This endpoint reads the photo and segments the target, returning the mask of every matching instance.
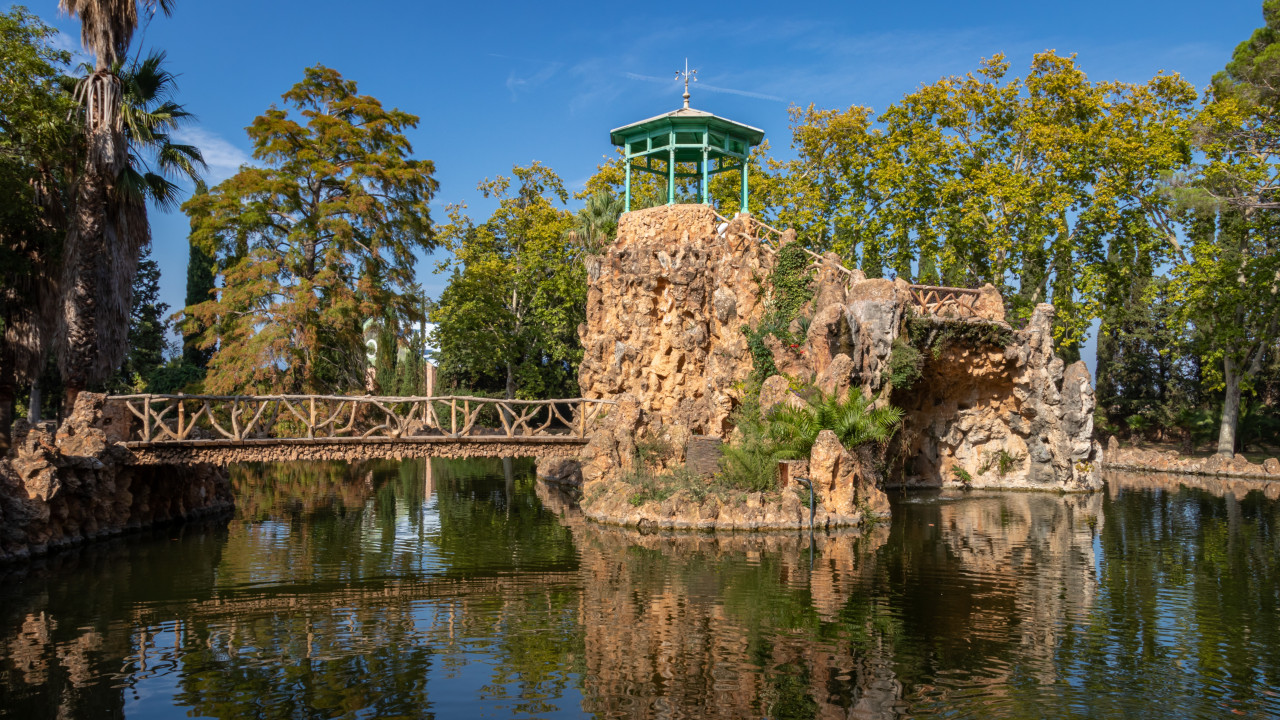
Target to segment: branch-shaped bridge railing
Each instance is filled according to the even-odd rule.
[[[910,285],[910,293],[915,309],[923,315],[945,317],[968,318],[976,318],[980,316],[977,306],[982,291],[976,289],[921,285]]]
[[[246,396],[142,394],[107,397],[107,407],[128,426],[122,434],[126,445],[137,446],[175,443],[183,445],[275,440],[293,442],[374,439],[379,441],[437,437],[442,438],[501,437],[512,438],[567,437],[586,438],[589,426],[613,401],[597,399],[513,400],[464,396],[406,397],[293,395]]]

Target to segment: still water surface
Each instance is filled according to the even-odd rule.
[[[1057,718],[1280,717],[1280,487],[1150,475],[1112,476],[1106,492],[1084,497],[1021,493],[898,497],[891,521],[869,532],[825,536],[643,536],[584,523],[563,499],[538,486],[527,463],[433,461],[383,465],[355,472],[340,464],[237,469],[235,519],[130,537],[53,556],[25,568],[0,568],[0,717],[249,718],[373,717],[828,718]]]

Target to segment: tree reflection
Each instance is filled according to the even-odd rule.
[[[231,524],[173,529],[56,555],[0,580],[0,717],[196,715],[223,718],[546,716],[560,713],[632,718],[1007,717],[1203,717],[1280,715],[1280,611],[1280,510],[1266,487],[1150,476],[1111,478],[1106,496],[976,492],[904,498],[895,505],[892,524],[847,534],[646,535],[587,523],[566,499],[537,484],[528,462],[477,461],[242,468],[234,475],[242,508]]]

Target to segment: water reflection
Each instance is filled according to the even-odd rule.
[[[0,717],[444,717],[467,716],[680,718],[1117,717],[1280,715],[1279,514],[1271,486],[1140,475],[1110,477],[1108,493],[1082,496],[980,492],[905,496],[895,502],[892,521],[869,532],[831,535],[643,535],[586,523],[568,500],[534,481],[530,464],[492,461],[242,468],[235,476],[239,510],[231,522],[174,529],[60,554],[0,577]]]

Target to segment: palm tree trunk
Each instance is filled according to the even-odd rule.
[[[76,396],[83,390],[107,379],[123,360],[126,353],[133,281],[141,248],[150,240],[145,208],[141,201],[122,197],[115,180],[123,164],[124,136],[109,126],[91,133],[90,145],[94,146],[76,189],[75,204],[65,244],[61,310],[58,338],[58,361],[65,387],[67,407],[73,407]]]

